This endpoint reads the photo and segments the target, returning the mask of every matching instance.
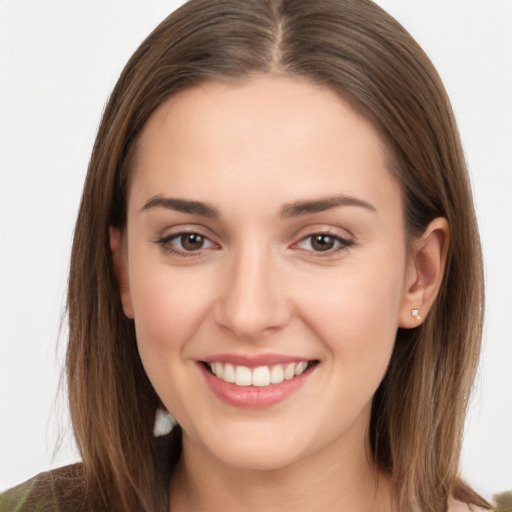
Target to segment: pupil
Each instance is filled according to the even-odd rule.
[[[334,246],[334,238],[328,235],[314,235],[312,242],[312,246],[315,250],[320,251],[326,251],[332,249]]]
[[[192,251],[201,249],[204,242],[204,237],[201,235],[191,233],[193,234],[188,234],[182,235],[181,239],[181,243],[184,249]]]

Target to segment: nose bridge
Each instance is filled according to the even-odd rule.
[[[270,248],[254,242],[240,245],[233,253],[226,264],[226,272],[222,274],[224,280],[219,300],[217,312],[217,321],[240,337],[249,338],[255,337],[270,329],[275,329],[285,324],[289,317],[289,306],[285,291],[278,276],[279,272],[277,259]]]

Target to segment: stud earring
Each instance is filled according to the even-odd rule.
[[[418,320],[418,321],[422,319],[422,318],[419,313],[419,310],[417,309],[412,309],[411,312],[411,316]]]

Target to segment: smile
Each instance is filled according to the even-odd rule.
[[[253,368],[241,365],[237,365],[225,362],[207,362],[206,365],[213,375],[224,382],[234,384],[241,387],[255,386],[256,387],[265,387],[281,383],[286,380],[290,380],[303,374],[313,363],[313,361],[300,361],[284,364],[264,365]]]
[[[316,359],[309,360],[291,356],[274,354],[265,354],[249,356],[233,354],[219,354],[197,361],[197,367],[203,376],[208,387],[219,399],[234,407],[263,409],[284,401],[304,387],[320,365],[320,361]]]

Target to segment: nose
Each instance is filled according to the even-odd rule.
[[[289,322],[292,312],[291,304],[287,296],[285,282],[275,259],[267,251],[252,247],[244,250],[234,256],[220,277],[222,281],[221,290],[216,306],[216,320],[219,325],[227,329],[240,338],[254,340],[270,332],[280,329]]]

